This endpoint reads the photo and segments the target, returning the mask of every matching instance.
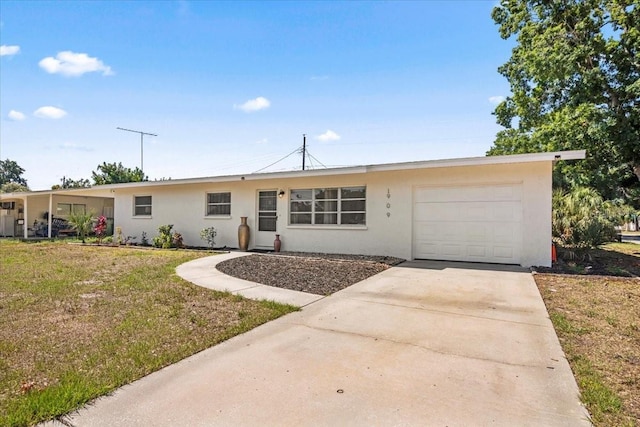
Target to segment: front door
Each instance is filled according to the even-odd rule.
[[[272,248],[277,228],[277,190],[262,190],[258,192],[258,204],[257,220],[258,218],[257,230],[255,238],[255,246],[259,248]]]

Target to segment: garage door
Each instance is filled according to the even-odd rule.
[[[483,186],[419,187],[415,189],[414,200],[414,220],[413,229],[414,259],[427,259],[519,264],[522,246],[522,207],[521,200],[522,190],[520,185],[485,185]]]

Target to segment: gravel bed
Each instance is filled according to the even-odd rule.
[[[291,253],[283,253],[279,255],[271,255],[257,254],[231,259],[217,264],[216,268],[220,271],[231,276],[271,286],[300,291],[320,295],[329,295],[383,271],[403,261],[397,258],[378,256],[373,257],[352,255],[305,254],[301,256]]]

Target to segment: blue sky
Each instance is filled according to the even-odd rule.
[[[101,162],[121,162],[128,167],[140,166],[140,136],[115,129],[120,127],[158,134],[144,139],[144,172],[152,179],[252,173],[289,154],[302,144],[302,133],[307,134],[308,151],[325,166],[343,166],[485,155],[499,129],[492,114],[496,100],[508,95],[508,83],[496,70],[510,55],[512,44],[501,39],[489,14],[496,1],[356,2],[234,2],[176,1],[39,2],[1,0],[0,5],[0,158],[15,160],[26,170],[25,176],[31,189],[48,189],[63,178],[88,178]],[[300,169],[301,156],[295,154],[265,170],[269,171]]]

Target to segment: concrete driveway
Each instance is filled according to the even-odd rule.
[[[528,272],[513,268],[455,263],[408,262],[306,306],[301,312],[290,314],[166,368],[125,387],[66,418],[73,426],[254,426],[347,425],[508,426],[591,426],[587,414],[579,401],[578,390],[533,279]]]

